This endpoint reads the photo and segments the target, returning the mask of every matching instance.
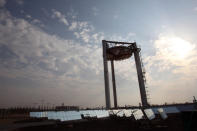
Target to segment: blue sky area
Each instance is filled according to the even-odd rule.
[[[158,104],[178,102],[191,102],[197,91],[197,40],[196,36],[197,10],[197,0],[93,0],[0,0],[0,107],[31,106],[37,106],[43,103],[48,106],[64,104],[67,105],[76,105],[82,107],[90,107],[105,106],[103,67],[101,42],[103,39],[107,40],[131,42],[136,41],[138,45],[142,48],[142,54],[143,62],[145,66],[149,98],[150,104]],[[136,71],[133,57],[127,60],[115,62],[115,69],[117,84],[118,103],[120,106],[129,105],[138,105],[140,101],[140,97]]]

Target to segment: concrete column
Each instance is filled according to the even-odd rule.
[[[114,66],[114,62],[115,61],[111,60],[111,67],[112,77],[113,89],[114,103],[114,107],[117,108],[117,97],[116,88],[115,75]]]
[[[109,82],[108,70],[107,55],[106,57],[107,54],[106,49],[107,51],[108,46],[107,48],[107,42],[106,44],[105,40],[102,41],[103,47],[103,58],[104,72],[105,87],[105,95],[106,105],[106,109],[107,109],[111,108],[110,97]]]
[[[143,107],[147,107],[148,105],[146,93],[144,81],[143,76],[141,64],[141,61],[139,55],[140,49],[138,49],[136,43],[133,44],[134,50],[134,55],[135,61],[137,72],[139,85],[141,98],[142,105]]]

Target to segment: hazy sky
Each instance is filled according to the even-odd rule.
[[[43,103],[46,105],[59,105],[64,102],[65,105],[73,105],[93,107],[105,105],[103,69],[102,53],[101,42],[103,39],[107,40],[131,42],[135,41],[142,47],[142,56],[146,71],[149,100],[150,104],[159,104],[177,102],[191,102],[193,98],[197,93],[197,32],[196,28],[197,20],[197,0],[0,0],[0,107],[21,106],[35,106]],[[140,101],[140,97],[135,64],[133,58],[115,63],[115,69],[117,84],[118,105],[137,105]]]

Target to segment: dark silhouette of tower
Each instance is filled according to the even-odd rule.
[[[141,49],[137,47],[136,42],[132,43],[123,42],[109,41],[104,40],[102,41],[103,47],[103,57],[104,71],[105,89],[105,93],[106,107],[107,109],[111,108],[110,97],[109,81],[108,66],[108,61],[111,61],[112,79],[114,103],[114,107],[116,108],[118,107],[117,100],[116,84],[115,79],[114,61],[117,61],[127,59],[129,58],[134,54],[135,61],[138,79],[138,80],[140,91],[142,105],[143,107],[147,107],[149,105],[147,99],[146,91],[145,86],[144,75],[142,71],[142,65],[139,53]]]

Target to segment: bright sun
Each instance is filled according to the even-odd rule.
[[[169,48],[172,54],[173,52],[174,56],[175,56],[182,59],[186,57],[190,54],[190,50],[191,52],[193,48],[193,45],[186,41],[180,38],[177,37],[171,38],[170,41],[171,44]]]
[[[157,40],[155,44],[156,44],[156,48],[159,49],[160,54],[164,56],[169,58],[170,59],[175,59],[180,60],[185,58],[189,56],[194,48],[194,45],[193,45],[189,42],[181,38],[177,37],[167,37],[161,36],[159,40]]]

